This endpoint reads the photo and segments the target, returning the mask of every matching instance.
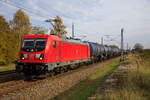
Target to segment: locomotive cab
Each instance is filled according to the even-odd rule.
[[[51,62],[56,62],[58,51],[57,52],[58,44],[58,39],[60,39],[56,36],[50,35],[27,35],[29,36],[24,36],[24,38],[21,45],[18,61],[18,63],[16,63],[16,71],[18,72],[22,72],[26,75],[38,75],[46,73],[48,70],[48,62],[53,63]],[[52,59],[49,59],[50,58]]]
[[[44,52],[46,43],[46,39],[45,38],[37,39],[39,38],[27,39],[25,38],[23,41],[23,46],[22,44],[21,50],[20,61],[25,62],[36,62],[36,60],[41,61],[44,59]]]

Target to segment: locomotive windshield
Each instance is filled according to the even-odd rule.
[[[45,49],[46,39],[24,39],[22,47],[22,50],[28,52],[36,52],[43,51]]]

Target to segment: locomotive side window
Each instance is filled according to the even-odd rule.
[[[53,48],[56,48],[56,41],[53,41]]]

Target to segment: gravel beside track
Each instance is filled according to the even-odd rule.
[[[101,68],[105,65],[111,63],[111,62],[119,60],[119,58],[113,58],[115,59],[111,59],[104,62],[94,64],[87,66],[83,66],[75,70],[67,71],[69,72],[64,73],[51,77],[41,80],[36,81],[34,82],[30,82],[24,81],[22,80],[14,82],[15,85],[6,85],[9,84],[13,84],[11,83],[0,84],[0,94],[0,100],[48,100],[52,99],[52,98],[60,93],[65,91],[66,90],[70,88],[82,80],[86,79],[90,74]],[[4,91],[2,94],[3,89],[1,89],[1,87],[6,87],[1,85],[5,85],[8,87],[11,87],[10,92],[8,88],[5,89],[6,93]],[[14,88],[12,90],[12,87],[16,87]],[[17,82],[17,84],[15,83]]]

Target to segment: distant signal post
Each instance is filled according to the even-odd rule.
[[[123,51],[124,53],[123,46],[123,35],[124,29],[122,27],[121,32],[121,56],[120,61],[123,61],[124,60],[124,56]]]

